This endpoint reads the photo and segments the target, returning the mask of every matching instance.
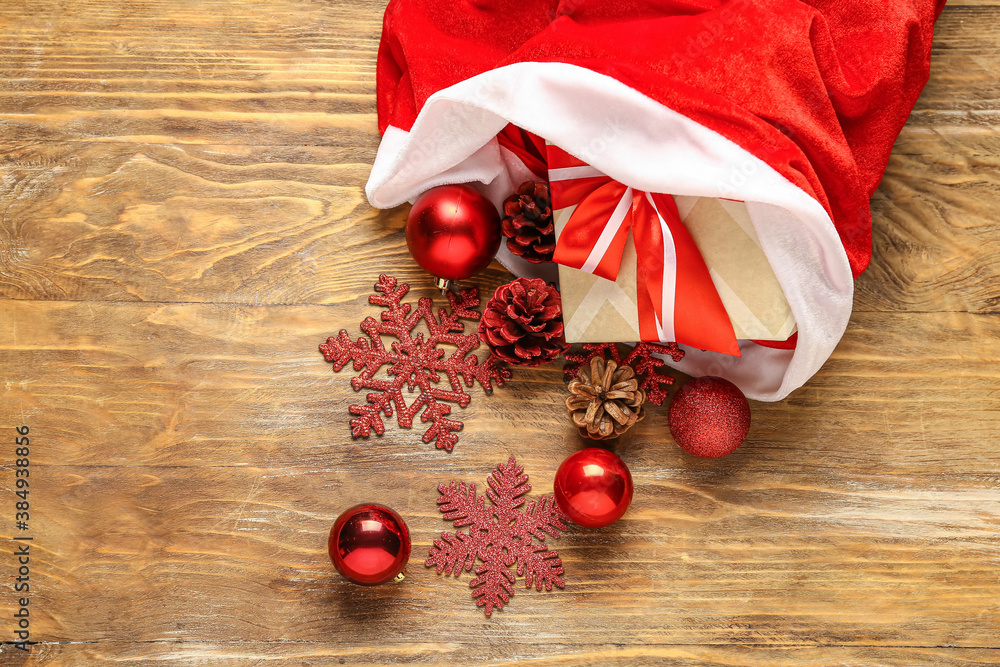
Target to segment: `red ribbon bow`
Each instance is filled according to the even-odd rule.
[[[616,280],[629,231],[633,234],[637,255],[637,286],[640,339],[647,342],[678,342],[698,348],[740,357],[739,348],[730,318],[715,287],[701,254],[680,218],[672,196],[635,190],[611,178],[551,144],[547,150],[549,176],[553,210],[576,206],[558,239],[554,257],[556,263],[588,272],[611,281]]]

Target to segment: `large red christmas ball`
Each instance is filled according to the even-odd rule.
[[[576,452],[565,459],[557,471],[554,484],[554,493],[559,509],[574,522],[585,527],[594,528],[606,526],[618,520],[627,510],[633,497],[633,484],[630,472],[625,463],[613,452],[600,448],[587,448]]]
[[[416,201],[408,214],[405,233],[409,251],[418,264],[439,280],[461,280],[477,274],[487,267],[495,256],[501,241],[501,219],[494,205],[485,197],[470,186],[458,184],[435,187],[421,195]]]
[[[735,451],[745,440],[750,427],[751,415],[747,400],[739,388],[723,378],[708,376],[690,380],[677,392],[669,408],[668,419],[670,431],[677,444],[688,453],[701,458],[717,458]]]
[[[403,572],[410,554],[411,542],[408,529],[402,518],[394,511],[386,506],[375,504],[361,504],[347,509],[337,519],[330,533],[328,545],[330,557],[337,570],[344,576],[355,583],[369,585],[381,584],[394,579]]]

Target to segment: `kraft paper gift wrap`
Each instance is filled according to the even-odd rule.
[[[711,276],[729,316],[738,339],[765,340],[785,340],[796,331],[794,317],[768,261],[761,248],[744,202],[705,198],[677,196],[675,200],[682,220],[702,254]],[[636,279],[636,252],[631,234],[626,245],[617,281],[610,281],[592,274],[559,265],[559,273],[567,341],[575,343],[598,342],[632,342],[640,339],[639,332]],[[554,212],[557,239],[576,206],[570,206]]]

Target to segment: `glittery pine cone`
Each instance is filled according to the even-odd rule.
[[[505,200],[503,206],[502,232],[507,239],[507,246],[511,253],[534,263],[552,261],[556,243],[549,187],[544,183],[528,181],[520,186],[516,193]]]
[[[496,357],[513,365],[536,366],[552,361],[567,350],[570,346],[565,342],[560,293],[543,280],[518,278],[511,283],[500,286],[485,308],[479,327],[480,335]]]
[[[643,405],[646,400],[646,393],[639,386],[634,369],[626,365],[619,367],[615,361],[594,357],[589,366],[580,367],[577,378],[570,382],[568,388],[571,395],[566,400],[567,411],[570,418],[580,429],[582,436],[597,440],[603,440],[618,437],[644,417]]]

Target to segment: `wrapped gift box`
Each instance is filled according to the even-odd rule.
[[[794,317],[755,233],[745,203],[726,200],[678,196],[675,200],[682,220],[702,254],[717,290],[728,313],[738,339],[784,341],[796,331]],[[617,281],[610,281],[585,272],[559,265],[559,273],[567,341],[576,343],[595,342],[630,342],[639,340],[636,280],[636,252],[631,235],[626,245]],[[567,207],[554,212],[555,228],[558,236],[576,207]]]

